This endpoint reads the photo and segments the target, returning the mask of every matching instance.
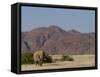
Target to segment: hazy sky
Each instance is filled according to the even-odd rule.
[[[65,30],[69,30],[73,29],[77,30],[81,32],[94,32],[95,30],[95,11],[91,10],[80,10],[76,9],[78,10],[72,9],[60,9],[50,8],[34,7],[22,6],[22,10],[21,14],[22,18],[22,29],[23,33],[25,31],[29,31],[35,28],[42,27],[47,27],[51,25],[56,25],[64,29]]]

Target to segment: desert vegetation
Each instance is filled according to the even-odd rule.
[[[21,64],[34,64],[35,63],[33,57],[33,53],[22,53],[21,58]],[[48,55],[47,57],[46,55],[46,60],[45,58],[44,63],[52,63],[53,62],[52,57]]]
[[[32,53],[23,53],[21,56],[21,64],[34,64],[33,55]]]
[[[87,54],[89,55],[85,54],[85,55],[71,55],[69,56],[75,60],[72,61],[68,60],[70,61],[66,60],[65,59],[66,59],[64,55],[63,58],[64,60],[63,61],[61,55],[50,55],[52,58],[52,62],[46,63],[47,62],[43,63],[43,66],[36,66],[33,61],[33,65],[31,62],[28,62],[32,64],[27,64],[29,63],[25,64],[25,63],[21,65],[21,69],[22,71],[27,70],[37,70],[50,69],[55,69],[66,68],[70,68],[83,67],[94,67],[95,65],[95,55],[91,54]]]
[[[69,55],[61,55],[60,59],[58,55],[58,59],[57,57],[53,58],[52,57],[56,55],[48,55],[44,58],[47,58],[42,62],[45,63],[52,63],[58,61],[74,61],[74,58]],[[29,52],[31,53],[28,52],[26,53],[22,53],[21,58],[21,64],[34,64],[35,63],[33,57],[33,53]]]

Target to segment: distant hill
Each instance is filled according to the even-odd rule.
[[[88,33],[82,33],[73,29],[68,31],[66,31],[62,29],[57,26],[51,26],[49,27],[42,27],[34,29],[29,32],[22,32],[22,40],[21,38],[22,42],[22,53],[25,52],[31,52],[41,49],[51,54],[66,54],[64,53],[69,54],[93,54],[95,51],[95,34],[94,32]]]

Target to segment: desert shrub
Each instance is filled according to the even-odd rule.
[[[34,64],[33,55],[32,53],[22,53],[21,56],[21,64]],[[42,62],[47,63],[52,63],[53,61],[52,62],[52,57],[48,55],[44,58],[46,59]]]
[[[62,57],[62,61],[73,61],[75,60],[71,57],[67,55],[63,55]]]
[[[52,63],[53,62],[52,57],[48,55],[48,56],[45,57],[44,63]]]
[[[22,53],[21,58],[21,64],[33,64],[34,62],[33,58],[33,54],[31,53]]]

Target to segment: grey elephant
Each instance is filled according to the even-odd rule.
[[[40,50],[33,53],[33,58],[36,65],[42,66],[43,64],[43,62],[45,59],[46,54],[45,53],[43,50]]]

